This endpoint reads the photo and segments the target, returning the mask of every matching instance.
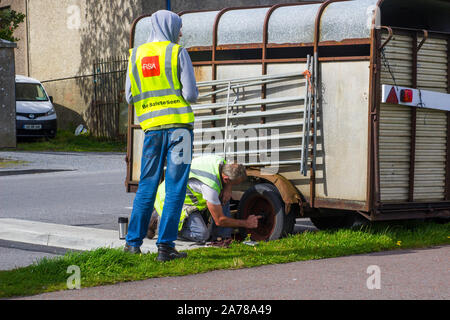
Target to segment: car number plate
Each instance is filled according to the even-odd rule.
[[[42,125],[24,125],[24,129],[29,130],[40,130],[42,129]]]

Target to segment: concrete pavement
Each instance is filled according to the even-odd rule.
[[[119,239],[119,235],[117,230],[108,230],[55,224],[13,219],[0,219],[0,238],[1,240],[32,244],[42,246],[69,249],[79,251],[85,251],[94,250],[100,248],[123,248],[125,242]],[[157,252],[156,239],[145,239],[141,250],[145,253],[152,253]],[[191,242],[176,241],[177,249],[182,250],[187,250],[199,247]]]

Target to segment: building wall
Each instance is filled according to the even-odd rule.
[[[37,0],[29,1],[28,13],[29,17],[29,38],[30,76],[39,80],[44,81],[65,78],[72,78],[67,80],[43,83],[48,93],[53,96],[59,122],[58,126],[63,129],[71,123],[75,125],[83,122],[82,113],[86,108],[81,89],[73,77],[80,75],[79,70],[82,62],[81,47],[82,27],[85,23],[86,16],[82,13],[86,10],[85,1],[77,0]]]
[[[15,50],[15,57],[16,73],[22,75],[28,75],[27,50],[27,42],[26,25],[27,21],[25,19],[24,23],[20,24],[19,27],[15,30],[14,37],[21,39],[17,43],[17,47]],[[26,13],[26,0],[0,0],[0,8],[9,7],[17,12]]]
[[[69,129],[81,124],[89,124],[94,99],[93,84],[93,63],[98,60],[121,56],[126,58],[128,53],[129,34],[132,23],[136,17],[142,14],[143,8],[148,1],[142,0],[116,0],[108,1],[86,0],[34,0],[29,2],[29,34],[30,76],[41,80],[49,93],[53,96],[58,117],[58,127]],[[162,8],[165,1],[150,1],[156,9]]]

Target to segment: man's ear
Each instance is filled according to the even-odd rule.
[[[226,184],[230,183],[230,178],[227,176],[223,174],[222,173],[222,177],[224,184]]]

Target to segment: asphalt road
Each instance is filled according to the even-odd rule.
[[[30,162],[31,163],[12,169],[0,170],[0,204],[1,202],[0,213],[1,217],[79,226],[89,226],[104,229],[117,228],[117,218],[122,215],[129,215],[134,195],[126,193],[124,184],[126,175],[125,155],[116,153],[100,154],[78,153],[8,153],[0,152],[0,158],[7,157]],[[36,170],[65,170],[46,173],[34,173]],[[10,175],[17,171],[17,175]]]
[[[125,155],[118,153],[64,153],[42,152],[0,152],[0,158],[7,158],[17,160],[26,161],[26,164],[0,170],[0,217],[76,226],[83,226],[102,229],[116,230],[118,217],[123,216],[130,216],[134,195],[126,193],[124,183],[126,175]],[[28,265],[44,257],[53,257],[59,254],[63,254],[65,250],[58,250],[51,248],[0,241],[0,270],[7,270]],[[43,171],[47,173],[38,173]]]
[[[60,172],[40,174],[32,174],[0,177],[1,182],[0,199],[2,205],[0,209],[0,216],[4,218],[10,218],[78,226],[86,226],[107,229],[117,228],[117,218],[123,215],[127,216],[130,214],[134,195],[126,194],[124,183],[125,177],[122,171],[112,171],[86,172]]]

